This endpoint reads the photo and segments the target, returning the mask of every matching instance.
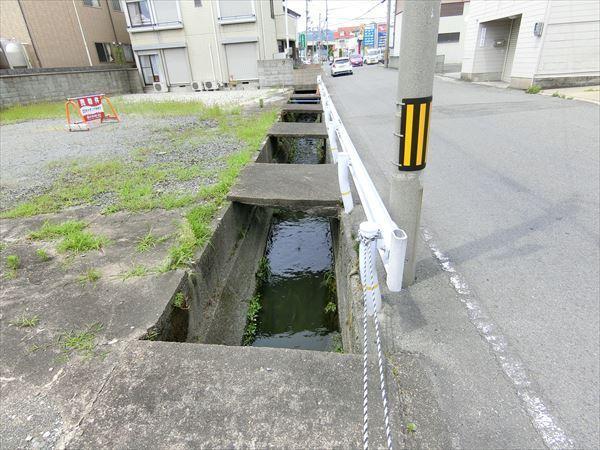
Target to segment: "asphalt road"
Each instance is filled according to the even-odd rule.
[[[415,352],[426,362],[431,392],[450,431],[453,446],[470,448],[599,447],[599,137],[600,108],[593,104],[472,84],[436,76],[427,169],[423,172],[424,196],[422,220],[428,253],[422,250],[417,269],[417,284],[407,293],[413,298],[402,311],[396,338],[405,352]],[[381,67],[356,68],[354,76],[324,77],[341,117],[384,201],[388,201],[389,181],[398,157],[393,137],[397,71]],[[432,259],[446,271],[437,286],[429,280]]]

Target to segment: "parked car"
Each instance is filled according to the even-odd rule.
[[[357,54],[352,54],[349,59],[352,66],[352,67],[363,66],[363,60],[362,56]]]
[[[367,50],[366,59],[365,63],[369,65],[370,64],[377,64],[380,60],[380,56],[381,52],[380,49],[374,48]]]
[[[348,58],[336,58],[333,63],[331,67],[331,76],[334,77],[340,74],[353,74],[352,64]]]

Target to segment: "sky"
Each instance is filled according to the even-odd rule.
[[[328,28],[334,30],[341,26],[373,22],[386,22],[388,0],[345,0],[308,0],[309,20],[309,28],[316,28],[319,20],[319,13],[321,13],[321,18],[322,26],[324,26],[326,3],[328,8],[329,13]],[[288,7],[301,15],[298,21],[297,31],[305,31],[305,18],[306,4],[305,0],[288,0]]]

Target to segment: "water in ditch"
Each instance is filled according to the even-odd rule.
[[[285,143],[287,158],[287,162],[293,164],[320,164],[324,162],[324,153],[323,140],[321,139],[307,138],[298,138],[294,139],[287,139]],[[310,123],[315,122],[316,116],[313,114],[296,114],[294,122]]]
[[[269,234],[265,253],[265,257],[269,270],[259,290],[261,307],[257,322],[257,331],[253,346],[274,347],[326,351],[340,350],[340,342],[335,287],[333,246],[329,219],[290,212],[280,212],[274,215]],[[322,139],[300,138],[286,141],[287,162],[294,164],[319,164],[324,162]],[[314,122],[316,118],[313,114],[297,114],[295,122]]]
[[[260,293],[262,307],[258,317],[258,326],[254,346],[288,348],[327,351],[335,350],[339,340],[339,330],[334,286],[333,269],[334,263],[330,223],[328,219],[292,213],[280,213],[274,217],[269,234],[265,256],[270,270],[262,286]]]

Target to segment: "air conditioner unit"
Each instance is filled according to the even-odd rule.
[[[204,90],[210,91],[217,90],[221,87],[220,86],[218,82],[214,80],[209,80],[211,81],[204,81],[203,84]]]
[[[168,87],[166,83],[158,82],[154,82],[153,84],[153,88],[155,92],[168,92]]]
[[[192,89],[195,91],[201,91],[203,88],[203,83],[197,82],[198,81],[193,81],[191,85]]]

